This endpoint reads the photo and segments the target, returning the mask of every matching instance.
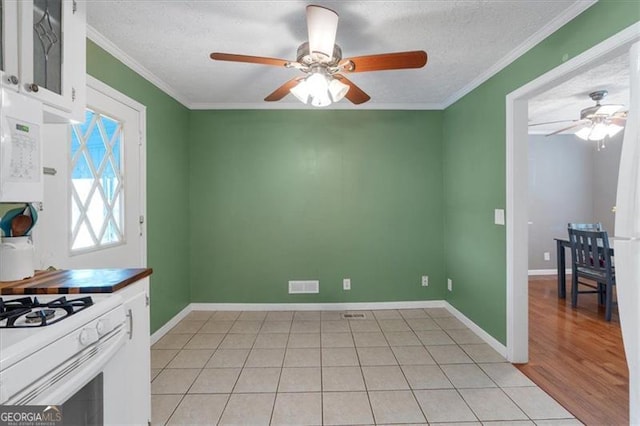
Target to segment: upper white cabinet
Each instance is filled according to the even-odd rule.
[[[18,4],[17,0],[0,0],[0,75],[3,86],[18,90],[19,75],[18,56]]]
[[[41,101],[44,106],[44,122],[54,122],[83,121],[85,104],[86,42],[86,3],[72,0],[2,0],[2,32],[1,55],[2,86],[11,88]]]

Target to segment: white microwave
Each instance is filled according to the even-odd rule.
[[[6,89],[0,89],[0,202],[33,202],[42,201],[43,197],[42,137],[43,109],[41,102]]]

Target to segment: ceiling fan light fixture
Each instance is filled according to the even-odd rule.
[[[589,140],[596,141],[598,141],[604,139],[608,134],[608,129],[606,124],[602,123],[595,123],[592,127],[589,136]]]
[[[329,84],[329,92],[333,101],[333,102],[337,102],[344,98],[348,91],[350,87],[347,85],[334,78],[333,77]]]
[[[289,90],[295,97],[303,103],[318,107],[324,107],[329,105],[342,99],[350,87],[334,79],[321,69],[313,71],[310,75]]]
[[[322,72],[313,72],[306,80],[312,105],[316,107],[324,107],[332,104],[329,92],[329,85],[328,76]]]
[[[610,138],[616,135],[621,131],[624,129],[624,128],[625,127],[610,123],[607,127],[608,127],[608,134],[609,138]]]
[[[322,94],[327,92],[329,87],[329,82],[327,76],[322,72],[313,72],[305,80],[308,86],[311,97],[316,97]]]
[[[315,96],[311,96],[311,105],[317,107],[324,107],[328,106],[332,103],[329,95],[328,90],[327,92],[321,93]]]
[[[301,80],[297,85],[290,89],[290,93],[291,93],[300,101],[305,104],[309,104],[310,93],[308,85],[306,80]]]
[[[591,127],[583,127],[583,128],[576,132],[575,135],[576,136],[581,139],[587,141],[589,140],[589,136],[591,132]]]

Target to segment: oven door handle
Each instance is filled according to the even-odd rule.
[[[95,377],[125,344],[124,328],[123,323],[98,341],[86,347],[80,352],[23,389],[10,397],[1,404],[12,405],[22,405],[26,404],[37,405],[59,405],[66,401],[74,392]]]
[[[133,338],[133,313],[132,309],[128,309],[127,313],[126,315],[129,321],[129,327],[128,332],[129,340],[132,340]]]

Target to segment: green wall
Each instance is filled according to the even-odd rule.
[[[191,262],[192,302],[351,302],[444,299],[442,180],[442,111],[309,111],[192,111],[190,116]],[[312,295],[287,295],[287,281],[293,279],[320,279],[320,293]],[[352,279],[352,291],[342,291],[342,278]],[[430,287],[421,287],[419,277],[424,274],[430,275]]]
[[[188,170],[189,164],[187,135],[188,131],[189,110],[150,83],[92,42],[87,39],[87,73],[146,106],[147,122],[147,218],[148,244],[148,265],[155,270],[151,278],[151,332],[155,331],[185,307],[190,301],[189,272],[189,224],[186,220],[189,202],[188,192],[189,182]]]
[[[453,291],[446,296],[449,302],[499,341],[506,344],[506,228],[493,224],[493,208],[504,208],[506,203],[505,98],[507,94],[561,64],[565,55],[572,58],[639,20],[640,16],[640,5],[638,1],[610,1],[602,0],[593,6],[466,96],[445,110],[443,126],[444,146],[443,145],[446,260],[447,276],[453,279]]]
[[[334,302],[446,299],[503,344],[506,340],[506,254],[505,227],[493,225],[493,208],[505,208],[505,95],[538,76],[582,52],[640,19],[639,2],[602,0],[445,111],[189,111],[88,40],[88,73],[147,106],[148,229],[149,264],[155,270],[152,280],[152,330],[156,330],[190,302]],[[291,279],[320,279],[320,295],[286,295],[286,282]],[[341,278],[351,277],[353,289],[348,293],[341,290]],[[419,276],[430,274],[430,287],[420,288]],[[453,278],[454,292],[445,292],[445,278]]]

